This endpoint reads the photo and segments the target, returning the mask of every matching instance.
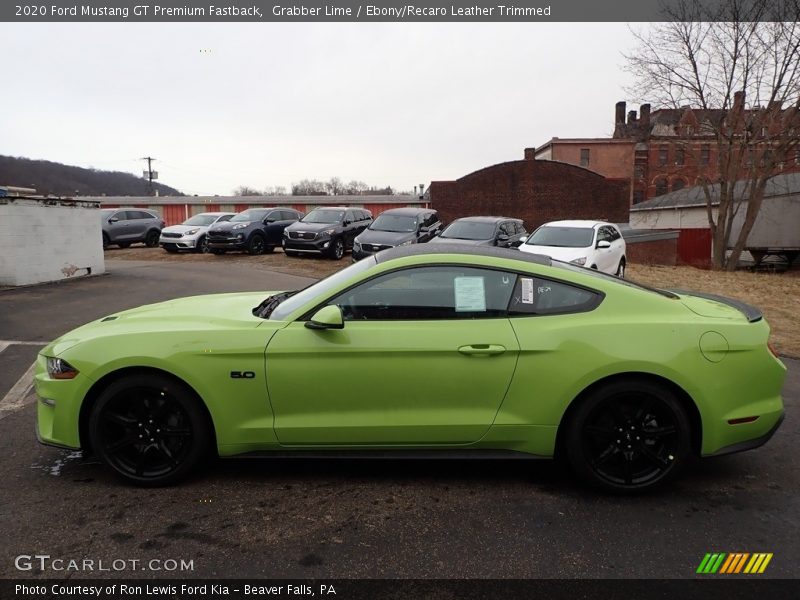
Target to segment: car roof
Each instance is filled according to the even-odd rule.
[[[522,219],[510,217],[496,216],[472,216],[468,217],[464,217],[454,220],[453,223],[461,221],[486,222],[489,223],[497,223],[503,221],[509,221],[522,222]]]
[[[343,210],[356,209],[365,210],[361,207],[341,206],[318,206],[312,210]]]
[[[208,215],[217,216],[230,215],[228,214],[233,215],[237,213],[227,212],[203,212],[192,216]]]
[[[573,227],[580,228],[593,228],[599,226],[614,225],[614,224],[606,221],[584,220],[561,220],[559,221],[553,221],[542,224],[542,227],[547,226]]]
[[[416,216],[420,214],[431,213],[436,211],[430,208],[410,207],[403,207],[401,208],[396,208],[387,210],[382,212],[378,216],[386,214],[393,215],[399,215]]]
[[[383,263],[387,261],[410,256],[443,254],[452,255],[461,255],[466,257],[483,256],[507,259],[550,266],[552,261],[550,257],[538,254],[522,252],[516,249],[511,249],[488,246],[479,246],[467,244],[414,244],[406,246],[400,246],[382,251],[374,255],[378,263]]]

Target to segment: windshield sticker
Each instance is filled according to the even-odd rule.
[[[521,302],[524,304],[534,304],[534,292],[533,279],[529,278],[521,278]]]
[[[458,277],[454,278],[455,308],[456,312],[486,312],[486,301],[483,277]]]

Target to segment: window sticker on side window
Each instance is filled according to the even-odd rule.
[[[534,292],[533,279],[529,278],[521,278],[521,302],[524,304],[534,304]]]
[[[484,282],[484,277],[455,277],[454,282],[455,306],[455,312],[486,312],[486,300]]]

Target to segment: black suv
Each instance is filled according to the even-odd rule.
[[[382,250],[398,246],[427,242],[440,233],[442,224],[435,210],[423,208],[408,207],[387,210],[383,212],[355,239],[352,252],[353,262],[362,259]]]
[[[235,215],[229,221],[215,224],[210,227],[207,233],[208,245],[211,252],[218,255],[230,250],[243,250],[252,255],[258,255],[264,252],[272,252],[276,246],[281,244],[284,229],[301,218],[304,214],[290,208],[274,207],[268,208],[251,208]]]
[[[313,210],[299,221],[286,228],[283,233],[283,246],[286,256],[296,256],[301,253],[313,253],[325,255],[336,260],[341,259],[345,251],[353,246],[354,239],[372,223],[372,216],[369,211],[361,208],[341,207],[321,207]]]
[[[515,248],[521,245],[528,236],[522,220],[507,217],[481,216],[458,218],[445,228],[438,237],[430,242],[440,244],[450,243]]]

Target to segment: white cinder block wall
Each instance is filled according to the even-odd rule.
[[[0,198],[0,285],[24,285],[68,279],[81,276],[101,274],[105,271],[99,205],[95,202],[71,201],[65,200]]]

